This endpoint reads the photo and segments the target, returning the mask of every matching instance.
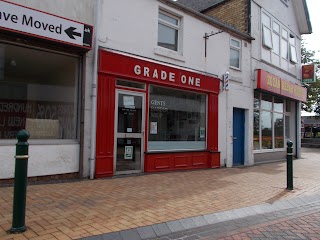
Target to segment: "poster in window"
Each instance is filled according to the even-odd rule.
[[[150,134],[157,134],[157,122],[150,122]]]
[[[133,159],[133,146],[125,146],[125,150],[124,159]]]
[[[200,127],[200,138],[205,138],[205,128],[204,127]]]
[[[134,96],[123,96],[123,104],[125,108],[128,108],[135,109],[134,98]]]

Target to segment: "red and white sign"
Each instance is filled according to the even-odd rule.
[[[260,69],[258,69],[257,82],[257,89],[265,90],[266,91],[277,94],[282,96],[291,98],[302,102],[306,102],[307,98],[307,89],[298,85],[294,84],[291,82],[287,80],[282,79],[272,74]]]
[[[133,57],[119,54],[112,52],[100,50],[99,72],[102,72],[120,76],[142,80],[144,81],[179,87],[208,92],[213,92],[218,93],[219,89],[220,79],[196,72],[189,71],[179,68],[160,64],[153,61],[147,61],[143,59]]]
[[[318,66],[317,64],[309,64],[311,65],[306,65],[302,66],[302,83],[315,83],[317,79],[316,74],[316,70]]]
[[[46,39],[52,40],[85,48],[90,49],[92,48],[92,43],[93,27],[89,25],[64,18],[40,11],[15,4],[6,1],[0,0],[0,28],[10,31],[22,33]]]

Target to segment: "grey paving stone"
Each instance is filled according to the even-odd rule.
[[[216,215],[217,219],[218,217],[219,222],[222,222],[230,220],[230,219],[226,213],[222,212],[217,212]]]
[[[198,227],[204,226],[209,224],[208,221],[203,217],[205,216],[196,216],[198,217],[193,217],[193,220]]]
[[[261,214],[266,213],[266,209],[264,205],[258,204],[260,205],[256,205],[252,206],[252,208],[257,214]]]
[[[248,216],[246,212],[241,208],[239,209],[230,210],[232,211],[230,212],[234,214],[238,217],[237,218],[242,218]],[[235,219],[236,219],[236,218],[232,218]]]
[[[208,215],[204,215],[204,217],[209,224],[213,224],[219,222],[219,220],[215,214],[206,214]]]
[[[157,236],[162,236],[167,235],[171,233],[172,233],[170,229],[169,228],[166,223],[162,223],[158,224],[152,225],[152,227]]]
[[[113,233],[103,234],[102,236],[103,240],[123,240],[123,239],[120,234],[120,232],[111,232]]]
[[[185,229],[189,229],[196,228],[197,226],[195,222],[194,222],[192,218],[188,218],[184,219],[181,219],[180,222]]]
[[[272,203],[271,206],[275,208],[278,208],[280,210],[286,209],[288,207],[280,201],[276,201]]]
[[[152,227],[151,226],[147,226],[145,227],[141,227],[137,228],[137,230],[141,238],[142,239],[146,239],[155,238],[157,236]]]
[[[120,231],[120,234],[123,239],[124,240],[141,240],[141,238],[137,230],[135,229],[132,229],[128,230]]]
[[[242,209],[245,213],[246,211],[247,216],[251,216],[257,214],[255,210],[251,207],[246,207]]]
[[[184,238],[180,239],[183,240],[196,240],[200,238],[201,237],[195,235],[193,236],[188,236]]]
[[[172,240],[177,239],[182,239],[187,236],[186,235],[184,232],[177,232],[179,233],[174,233],[167,236],[165,237],[167,237],[171,240],[172,238]]]
[[[291,204],[293,203],[291,203],[287,200],[281,200],[278,202],[280,202],[287,208],[285,209],[292,208],[295,206]]]
[[[181,222],[177,220],[178,221],[173,221],[167,222],[167,224],[169,228],[171,231],[171,232],[175,233],[173,232],[177,232],[185,230],[185,229],[181,223]]]
[[[102,235],[98,235],[96,236],[92,236],[84,238],[81,239],[83,240],[103,240]]]

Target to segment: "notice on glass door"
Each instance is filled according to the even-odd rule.
[[[157,122],[150,122],[150,134],[157,134]]]
[[[133,159],[133,146],[125,146],[125,150],[124,159]]]
[[[123,96],[123,104],[125,108],[128,108],[135,109],[134,96]]]

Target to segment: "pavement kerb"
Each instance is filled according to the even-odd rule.
[[[269,213],[296,208],[302,206],[320,202],[320,193],[316,193],[312,195],[307,195],[281,200],[275,201],[271,203],[266,203],[225,211],[216,212],[208,214],[172,221],[165,222],[161,223],[137,228],[104,234],[83,238],[83,240],[142,240],[160,238],[169,235],[202,227],[214,224],[221,223],[246,217]]]

